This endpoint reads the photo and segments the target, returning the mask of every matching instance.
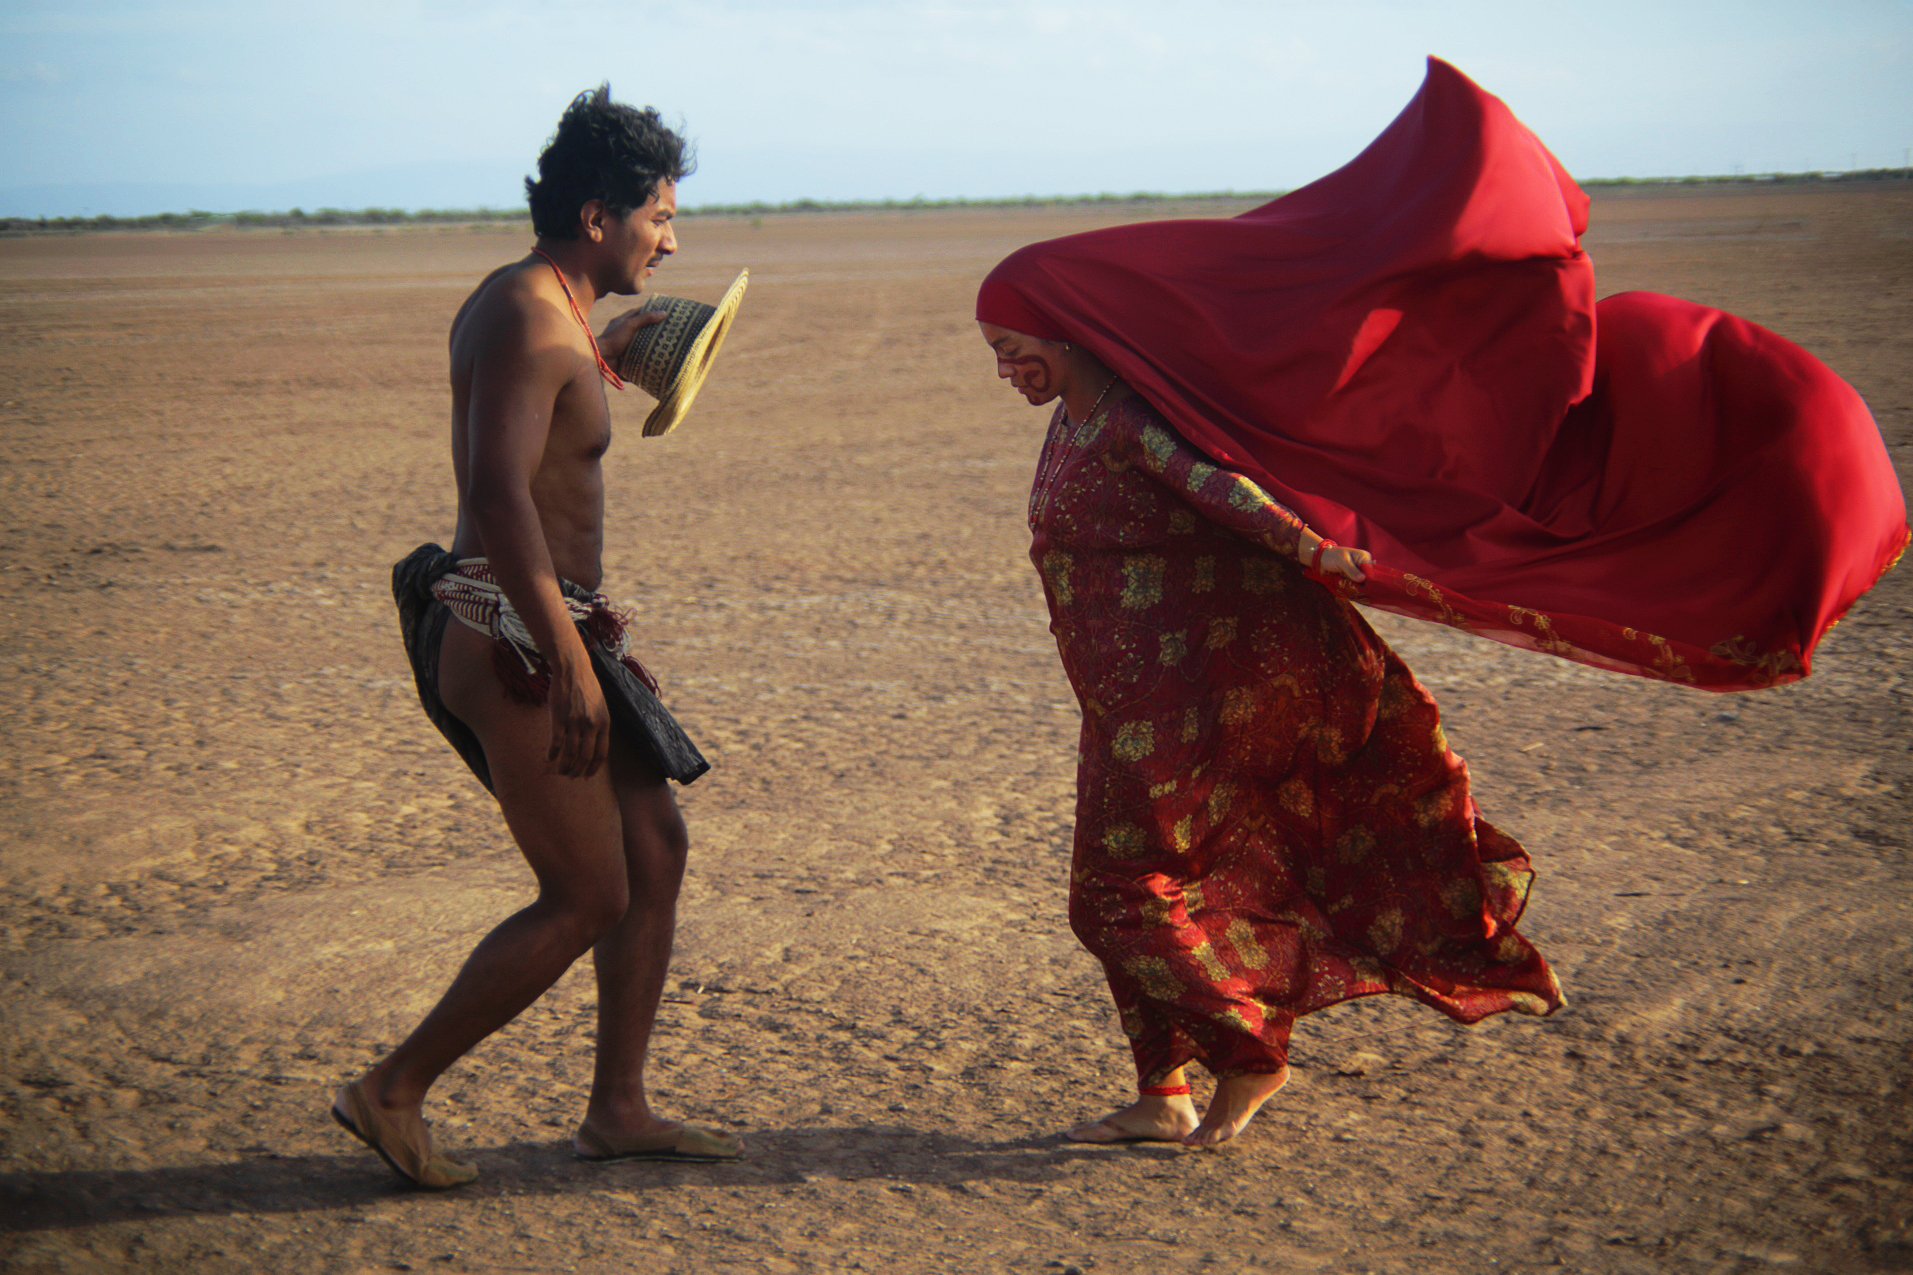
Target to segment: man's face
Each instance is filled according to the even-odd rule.
[[[978,322],[983,337],[995,353],[998,377],[1008,380],[1033,406],[1052,402],[1059,394],[1062,345],[986,322]]]
[[[644,282],[665,257],[678,251],[672,224],[677,210],[675,183],[661,183],[653,197],[643,206],[621,216],[607,212],[603,222],[606,247],[610,249],[617,264],[620,285],[615,291],[630,294],[642,291]]]

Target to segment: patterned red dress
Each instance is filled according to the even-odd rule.
[[[1515,929],[1534,874],[1522,846],[1478,817],[1464,763],[1447,748],[1433,699],[1349,604],[1309,578],[1294,559],[1301,522],[1246,477],[1218,468],[1186,443],[1142,397],[1129,397],[1072,430],[1060,408],[1052,422],[1029,507],[1034,547],[1063,663],[1084,709],[1069,919],[1076,935],[1102,962],[1144,1085],[1193,1060],[1219,1076],[1280,1071],[1294,1017],[1353,997],[1388,992],[1411,996],[1465,1023],[1505,1010],[1545,1015],[1561,1005],[1560,989],[1543,957]]]

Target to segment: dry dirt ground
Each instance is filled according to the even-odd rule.
[[[1065,928],[1075,711],[1047,633],[1022,518],[1042,417],[999,385],[967,315],[978,277],[1010,248],[1120,215],[1064,210],[686,220],[663,290],[713,298],[743,264],[754,284],[714,380],[677,434],[640,441],[641,395],[616,402],[607,587],[639,608],[643,651],[716,769],[681,795],[696,842],[654,1072],[667,1111],[747,1131],[751,1158],[736,1166],[581,1166],[566,1151],[589,1076],[593,989],[581,970],[445,1078],[431,1112],[444,1142],[482,1166],[481,1183],[448,1196],[411,1193],[325,1118],[329,1094],[411,1024],[484,928],[529,897],[529,881],[489,801],[417,711],[386,591],[389,562],[451,528],[443,331],[471,284],[526,243],[499,231],[31,238],[0,243],[0,1266],[16,1271],[1289,1272],[1913,1270],[1913,910],[1909,910],[1913,576],[1890,575],[1831,636],[1806,684],[1725,699],[1583,669],[1385,616],[1377,623],[1439,696],[1487,814],[1530,846],[1542,873],[1524,928],[1555,961],[1571,1000],[1559,1016],[1460,1028],[1418,1007],[1371,999],[1303,1022],[1296,1080],[1239,1142],[1217,1153],[1072,1147],[1056,1131],[1119,1100],[1132,1076],[1097,970]],[[1605,291],[1645,286],[1728,307],[1801,341],[1860,387],[1904,470],[1913,438],[1913,192],[1874,190],[1601,198],[1590,240]]]

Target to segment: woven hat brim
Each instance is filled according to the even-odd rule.
[[[712,365],[740,305],[748,283],[748,270],[741,270],[708,320],[691,343],[675,378],[660,397],[657,406],[645,421],[642,431],[644,437],[661,436],[676,427],[688,412]]]

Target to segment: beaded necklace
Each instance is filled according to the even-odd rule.
[[[562,271],[555,260],[541,249],[535,247],[531,250],[546,261],[555,273],[574,316],[584,330],[591,347],[602,377],[615,388],[621,390],[625,389],[625,382],[612,370],[603,357],[591,328],[580,309]]]
[[[1032,522],[1046,509],[1051,487],[1060,476],[1083,426],[1091,421],[1119,377],[1116,372],[1110,377],[1080,424],[1072,424],[1066,402],[1062,407],[1058,428],[1051,431],[1039,462],[1038,474],[1032,492],[1030,516]]]

